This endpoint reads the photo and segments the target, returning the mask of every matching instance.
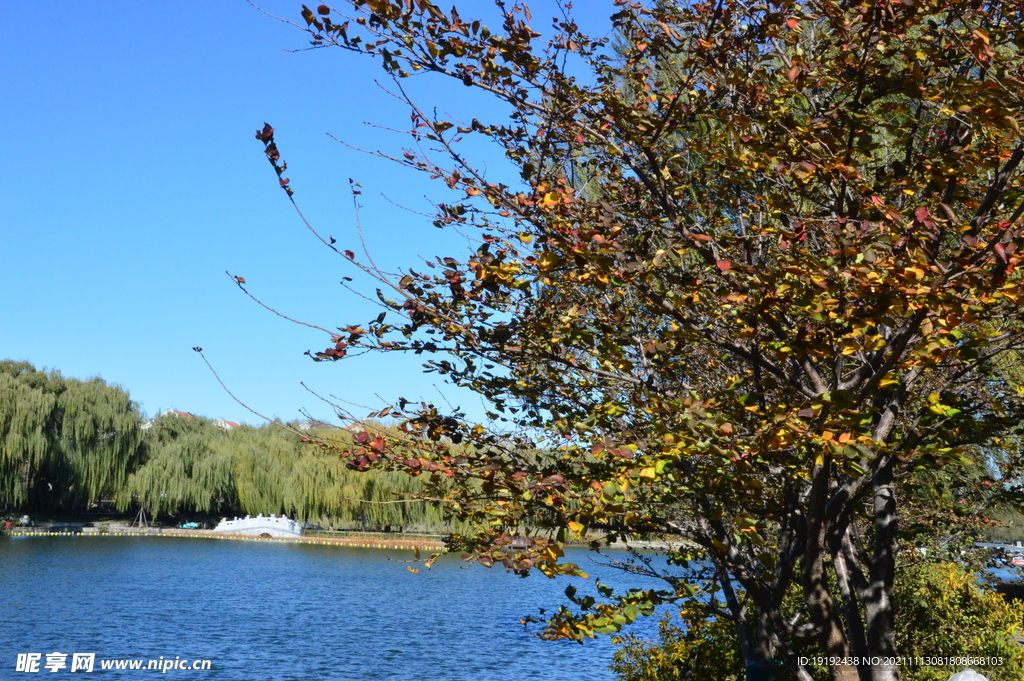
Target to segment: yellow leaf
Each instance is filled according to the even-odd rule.
[[[539,266],[540,271],[544,272],[549,270],[559,264],[559,258],[555,255],[549,252],[546,252],[541,256]]]
[[[542,207],[548,208],[557,205],[561,200],[561,195],[555,192],[549,192],[545,194],[541,203]]]

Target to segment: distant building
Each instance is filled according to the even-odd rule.
[[[296,428],[302,431],[308,431],[317,428],[338,428],[335,425],[315,419],[310,419],[297,423]]]
[[[144,423],[140,428],[146,430],[152,427],[153,422],[158,418],[168,416],[172,416],[178,418],[183,418],[192,419],[195,415],[191,413],[172,409],[168,409],[160,414],[156,417]],[[217,426],[226,430],[230,430],[241,425],[240,423],[217,418],[213,423]]]

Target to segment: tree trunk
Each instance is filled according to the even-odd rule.
[[[820,631],[820,646],[827,657],[843,659],[851,656],[850,647],[826,582],[824,565],[826,526],[825,520],[831,459],[825,455],[820,463],[816,464],[813,472],[807,517],[807,538],[803,561],[803,586],[809,615]],[[859,681],[858,671],[854,665],[829,665],[833,681]]]
[[[771,636],[767,615],[759,613],[758,626],[755,631],[747,621],[747,606],[739,602],[727,572],[721,571],[718,576],[719,583],[722,587],[727,606],[735,619],[738,643],[745,667],[745,681],[772,681],[773,662],[771,658],[772,651]]]
[[[887,457],[881,464],[875,475],[873,482],[874,550],[870,573],[871,580],[864,599],[869,655],[893,658],[896,654],[892,593],[895,575],[895,559],[897,540],[896,496],[893,484],[893,458]],[[899,681],[900,671],[897,665],[873,665],[872,669],[872,681]]]
[[[858,596],[863,585],[863,575],[853,574],[857,567],[848,565],[843,545],[849,542],[849,527],[847,527],[837,546],[832,547],[833,565],[837,583],[843,602],[846,622],[852,656],[860,660],[866,659],[867,653],[867,639]],[[858,664],[859,681],[873,681],[871,669],[863,664]]]

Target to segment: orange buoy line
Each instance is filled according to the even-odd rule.
[[[98,532],[44,531],[35,529],[10,530],[7,534],[13,537],[47,537],[64,536],[87,537],[158,537],[162,536],[173,537],[231,539],[250,541],[261,540],[346,547],[394,550],[443,550],[444,546],[441,542],[435,542],[419,540],[398,540],[394,543],[369,543],[357,537],[295,537],[265,537],[229,534],[215,534],[211,532],[179,531],[172,529],[159,529],[147,531],[134,530]]]

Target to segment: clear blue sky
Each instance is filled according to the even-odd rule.
[[[316,243],[296,217],[253,135],[265,120],[273,125],[299,202],[317,227],[358,252],[347,177],[363,184],[363,222],[370,250],[385,268],[416,266],[421,256],[462,252],[467,246],[381,196],[416,210],[429,210],[425,196],[447,201],[446,188],[391,163],[347,149],[327,137],[328,132],[363,147],[400,151],[408,138],[363,125],[364,120],[405,129],[409,112],[374,84],[385,75],[373,60],[335,50],[285,51],[307,46],[306,35],[257,11],[243,0],[75,3],[58,1],[41,4],[0,3],[0,115],[4,141],[0,201],[0,358],[27,360],[77,378],[97,376],[126,388],[149,416],[168,408],[239,421],[258,421],[226,395],[191,346],[200,346],[230,389],[257,411],[290,421],[304,409],[321,419],[333,412],[299,385],[376,409],[400,396],[440,402],[444,396],[475,414],[483,413],[479,400],[422,373],[419,357],[364,357],[333,363],[314,363],[302,353],[327,347],[324,334],[276,318],[242,295],[223,272],[245,276],[253,293],[287,314],[329,328],[367,321],[379,311],[340,288],[340,277],[357,275],[342,259]],[[434,78],[412,78],[411,92],[427,103],[459,112],[498,111],[464,87]],[[263,2],[267,11],[299,21],[300,2]],[[458,4],[463,18],[493,14],[492,3],[475,0]],[[583,24],[611,13],[603,4],[586,0],[577,14]],[[549,25],[534,11],[537,31]]]

